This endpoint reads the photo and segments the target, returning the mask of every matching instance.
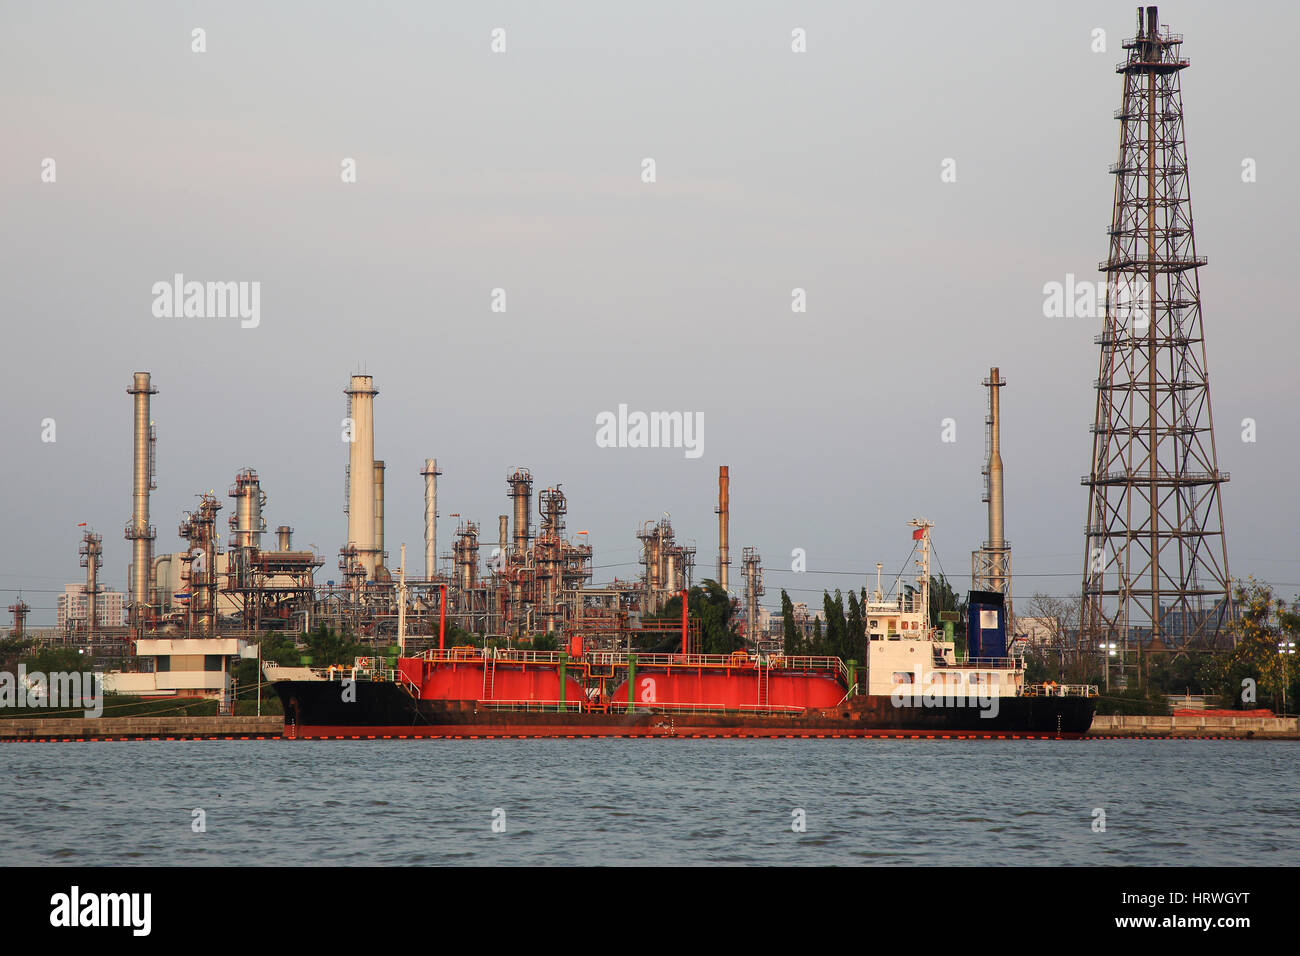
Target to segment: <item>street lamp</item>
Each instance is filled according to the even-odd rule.
[[[1282,709],[1284,714],[1286,711],[1286,694],[1288,679],[1288,655],[1293,655],[1296,651],[1296,641],[1284,640],[1278,643],[1279,654],[1282,655],[1283,672],[1282,691]]]
[[[1109,691],[1109,686],[1110,670],[1111,666],[1109,658],[1116,656],[1117,643],[1112,642],[1103,642],[1098,645],[1100,651],[1108,652],[1105,661],[1105,682],[1106,690]]]

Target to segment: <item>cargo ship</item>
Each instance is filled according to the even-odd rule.
[[[958,655],[951,620],[940,630],[929,621],[929,523],[914,520],[922,552],[919,586],[886,600],[878,584],[864,606],[865,660],[741,651],[725,655],[693,653],[684,601],[681,653],[646,654],[629,651],[584,650],[576,638],[566,651],[463,647],[433,649],[395,659],[359,658],[350,666],[321,669],[266,667],[266,674],[284,705],[286,738],[306,738],[789,737],[1078,738],[1088,733],[1099,691],[1094,685],[1026,684],[1024,660],[1008,644],[1003,594],[973,590],[968,597],[966,653]]]

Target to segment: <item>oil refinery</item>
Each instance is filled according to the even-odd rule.
[[[327,559],[312,549],[295,548],[290,523],[269,530],[265,516],[271,500],[255,467],[241,468],[230,481],[225,501],[213,491],[199,491],[197,507],[177,517],[178,550],[162,550],[151,510],[158,437],[153,422],[159,393],[150,372],[140,371],[132,379],[133,460],[131,514],[123,535],[132,545],[125,622],[84,619],[71,636],[90,645],[157,639],[245,638],[268,631],[305,632],[322,623],[379,646],[421,647],[448,626],[526,648],[535,637],[551,635],[569,649],[625,647],[639,635],[665,632],[643,621],[696,582],[696,547],[680,541],[668,516],[642,521],[634,532],[642,572],[633,580],[593,581],[593,547],[568,531],[569,501],[559,481],[541,488],[528,467],[504,468],[502,488],[506,513],[497,516],[495,538],[484,540],[481,521],[460,519],[445,542],[439,542],[438,460],[431,456],[408,463],[424,479],[423,565],[397,562],[385,534],[385,475],[390,463],[375,457],[376,384],[369,374],[353,374],[346,389],[347,455],[343,467],[346,524],[337,552],[338,582],[316,580]],[[715,577],[725,590],[729,585],[729,468],[719,468],[717,497],[718,541]],[[763,588],[761,558],[753,547],[744,548],[741,600],[746,622],[756,620]],[[87,530],[80,549],[86,573],[85,594],[101,594],[102,536]],[[222,548],[222,508],[228,509],[226,547]]]

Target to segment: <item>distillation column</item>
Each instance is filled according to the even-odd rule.
[[[94,639],[98,624],[97,601],[98,588],[97,579],[97,571],[102,565],[102,537],[94,532],[86,531],[80,551],[82,565],[87,571],[85,587],[88,601],[87,616],[88,635],[90,640]]]
[[[124,537],[132,542],[132,562],[129,575],[131,607],[130,619],[132,626],[142,627],[148,618],[148,612],[155,532],[149,521],[150,492],[154,489],[154,439],[150,414],[151,395],[156,394],[158,390],[151,386],[151,377],[149,372],[135,372],[133,379],[133,386],[126,391],[133,396],[134,431],[133,436],[133,493],[132,516]]]

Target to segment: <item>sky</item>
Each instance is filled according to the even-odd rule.
[[[251,465],[261,476],[268,528],[285,523],[326,558],[317,581],[334,579],[344,537],[344,388],[356,370],[374,375],[376,457],[387,461],[386,540],[392,566],[404,541],[412,568],[423,566],[423,459],[439,459],[440,553],[460,514],[494,537],[510,470],[520,465],[569,496],[568,531],[589,530],[598,582],[637,574],[637,527],[664,514],[698,551],[696,580],[715,573],[717,466],[731,467],[733,588],[744,545],[762,554],[769,608],[781,594],[819,605],[822,588],[861,586],[880,560],[889,579],[907,567],[912,517],[932,520],[936,566],[963,590],[987,526],[981,484],[988,368],[1001,367],[1007,529],[1017,597],[1075,592],[1082,573],[1099,317],[1045,318],[1045,283],[1099,280],[1112,204],[1123,39],[1134,34],[1135,5],[1112,3],[482,3],[7,3],[0,7],[0,307],[5,339],[0,609],[22,592],[35,626],[54,624],[55,592],[79,580],[80,521],[104,535],[103,582],[124,590],[129,560],[132,372],[152,372],[157,433],[156,553],[180,550],[176,527],[202,491],[218,492],[223,531],[235,472]],[[1185,36],[1183,98],[1205,330],[1231,572],[1300,592],[1300,555],[1283,529],[1297,526],[1297,326],[1290,284],[1297,208],[1292,48],[1300,13],[1293,4],[1162,4],[1161,20]],[[620,406],[703,415],[704,449],[598,447],[595,418]],[[257,327],[230,317],[158,317],[152,288],[180,273],[188,280],[261,283]],[[806,552],[807,572],[791,571],[793,550]],[[804,289],[806,312],[792,311],[793,289]]]

